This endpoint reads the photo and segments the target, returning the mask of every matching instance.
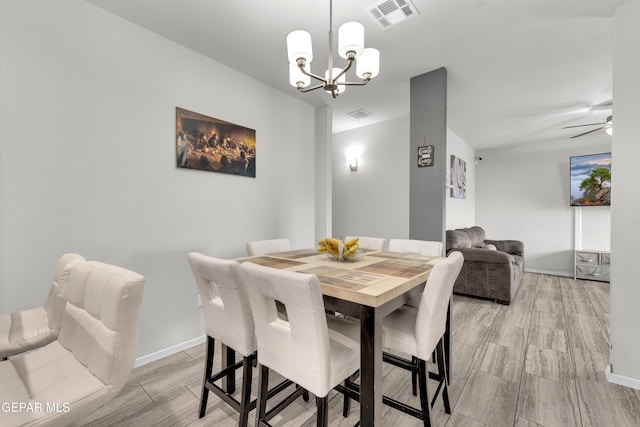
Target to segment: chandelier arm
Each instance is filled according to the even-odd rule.
[[[297,63],[299,68],[303,74],[304,74],[315,79],[320,81],[326,84],[327,80],[313,73],[309,72],[305,69],[305,63],[304,59],[299,59]]]
[[[367,84],[371,79],[364,79],[363,81],[359,82],[349,82],[337,83],[338,85],[351,86],[362,86]]]
[[[324,84],[314,86],[305,88],[306,87],[298,87],[298,90],[303,93],[312,91],[318,89],[325,87],[324,86]]]
[[[354,61],[354,58],[352,58],[351,53],[347,59],[347,64],[337,76],[333,76],[333,80],[335,84],[339,84],[338,79],[348,71],[351,67]]]

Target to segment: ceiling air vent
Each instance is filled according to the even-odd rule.
[[[393,25],[410,17],[418,14],[417,10],[410,0],[387,0],[375,4],[369,7],[368,10],[379,25],[384,29],[386,29]]]
[[[373,114],[369,111],[361,108],[361,109],[356,110],[348,113],[346,114],[348,115],[355,119],[362,119],[370,116]]]

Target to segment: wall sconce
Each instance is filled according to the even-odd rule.
[[[357,171],[358,170],[358,166],[357,157],[354,157],[350,156],[346,158],[346,163],[349,168],[351,172]]]

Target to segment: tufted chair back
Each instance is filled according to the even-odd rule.
[[[53,280],[48,297],[43,306],[14,313],[0,314],[0,360],[43,346],[56,339],[59,332],[66,303],[66,291],[70,270],[74,264],[85,261],[83,256],[72,253],[61,255],[56,264]]]
[[[47,300],[45,301],[44,308],[47,313],[49,324],[49,328],[56,334],[59,332],[67,300],[65,296],[71,268],[74,264],[86,261],[83,256],[75,253],[67,253],[60,257],[56,264],[54,273],[53,282]]]
[[[119,391],[126,382],[133,367],[137,348],[138,320],[144,282],[143,276],[123,268],[95,261],[89,261],[74,265],[70,273],[67,294],[67,302],[58,339],[59,344],[66,349],[96,377],[106,385],[111,386]]]

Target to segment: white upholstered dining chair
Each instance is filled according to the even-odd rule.
[[[436,241],[428,241],[412,239],[389,239],[388,250],[392,252],[410,253],[414,253],[427,256],[435,256],[439,257],[442,256],[442,250],[443,246],[442,242]],[[414,297],[406,302],[407,305],[417,308],[420,301],[420,297]]]
[[[289,239],[282,238],[276,239],[255,241],[251,241],[246,243],[247,256],[257,256],[266,254],[271,253],[283,252],[291,250],[291,245]]]
[[[411,239],[390,239],[388,245],[388,250],[392,252],[413,253],[428,256],[442,256],[443,243],[439,241],[431,241]]]
[[[328,409],[327,395],[330,391],[359,369],[360,363],[359,328],[359,324],[350,320],[326,315],[319,282],[317,276],[266,267],[247,262],[231,268],[238,271],[243,285],[247,290],[254,318],[260,369],[256,425],[268,425],[268,421],[306,390],[316,395],[317,409],[317,426],[326,426]],[[285,401],[286,405],[277,405],[270,410],[266,410],[269,370],[274,371],[295,383],[298,387]],[[275,301],[280,301],[286,309],[288,319],[281,319],[276,308]]]
[[[31,405],[32,411],[11,411],[0,414],[0,423],[4,426],[66,426],[89,414],[111,400],[124,386],[133,367],[137,348],[139,308],[142,300],[144,277],[127,269],[94,261],[77,262],[70,270],[66,294],[67,299],[58,337],[53,342],[27,353],[13,357],[0,363],[0,402],[18,402]]]
[[[188,254],[188,260],[195,279],[202,302],[205,320],[205,331],[207,339],[204,376],[202,386],[199,413],[201,419],[205,414],[210,390],[239,413],[239,427],[247,426],[249,411],[255,408],[255,401],[251,401],[251,388],[253,363],[256,357],[256,347],[253,318],[248,298],[243,287],[239,285],[231,269],[231,265],[237,265],[237,261],[220,259],[193,252]],[[239,353],[243,358],[242,364],[224,368],[218,373],[213,373],[215,340]],[[215,383],[240,366],[243,370],[240,402]]]
[[[383,347],[411,356],[411,361],[387,352],[383,353],[383,360],[388,363],[409,370],[413,375],[417,374],[417,379],[421,405],[420,409],[414,408],[391,398],[384,402],[394,408],[423,420],[425,426],[430,426],[430,410],[441,392],[446,413],[450,413],[450,406],[448,396],[448,379],[446,373],[444,347],[447,313],[455,281],[462,267],[463,257],[459,252],[452,252],[448,257],[437,262],[430,273],[418,307],[404,306],[386,316],[383,321]],[[430,403],[427,391],[427,382],[428,378],[436,379],[438,384]],[[428,373],[426,362],[431,358],[434,353],[437,366],[437,373]]]
[[[56,264],[51,287],[47,298],[43,306],[14,313],[0,314],[0,361],[11,356],[43,346],[55,340],[58,336],[66,302],[66,291],[70,269],[74,264],[86,260],[80,254],[68,253],[61,256]]]
[[[386,239],[382,238],[370,237],[362,236],[364,237],[354,236],[347,236],[343,241],[349,241],[356,237],[359,237],[358,244],[360,249],[374,250],[379,251],[383,251],[386,243]]]

